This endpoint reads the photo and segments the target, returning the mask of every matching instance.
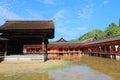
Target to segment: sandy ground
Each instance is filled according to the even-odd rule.
[[[0,63],[0,74],[7,74],[5,75],[10,74],[22,73],[33,71],[31,72],[36,71],[37,71],[37,68],[39,68],[47,66],[51,66],[64,64],[65,61],[59,60],[50,60],[46,62],[38,61],[30,61],[28,62],[29,61],[25,62],[21,61],[23,62],[18,61],[14,62],[16,61],[4,62]]]

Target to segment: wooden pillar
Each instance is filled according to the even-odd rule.
[[[42,54],[44,54],[45,45],[44,42],[44,38],[42,38]]]
[[[120,54],[120,42],[119,44],[118,47],[119,45],[118,50],[118,54]]]
[[[103,46],[100,47],[100,52],[103,53]]]
[[[43,37],[42,42],[42,52],[44,56],[44,61],[48,60],[48,56],[47,52],[48,48],[47,50],[48,39],[45,39],[45,37]]]
[[[45,53],[47,54],[48,53],[47,50],[48,52],[48,47],[46,42],[45,44]]]
[[[44,63],[46,61],[46,57],[45,50],[46,52],[45,47],[45,39],[46,38],[42,37],[42,54],[44,58],[43,59]]]
[[[47,39],[45,42],[45,47],[44,51],[45,51],[46,60],[48,60],[48,46],[47,45],[48,43]]]
[[[114,54],[114,45],[111,45],[111,53]]]
[[[107,51],[107,45],[103,48],[105,48],[105,51],[104,51],[106,55]]]
[[[102,50],[100,45],[99,48],[99,54],[101,54]]]
[[[7,55],[7,42],[5,42],[4,53],[4,59]]]

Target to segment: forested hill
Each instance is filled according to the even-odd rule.
[[[79,37],[77,40],[81,40],[80,41],[91,38],[91,37],[96,36],[98,40],[99,39],[107,37],[109,37],[117,35],[120,35],[120,18],[119,21],[119,25],[117,25],[113,22],[110,24],[109,24],[107,28],[103,31],[99,29],[95,29]]]

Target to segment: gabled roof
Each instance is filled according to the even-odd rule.
[[[63,38],[60,38],[60,39],[55,42],[69,42]]]
[[[14,29],[54,29],[54,22],[51,20],[9,20],[5,22],[5,25],[4,23],[1,27],[0,25],[0,30]]]
[[[63,38],[60,38],[60,39],[54,42],[49,42],[48,46],[51,47],[49,46],[58,47],[63,47],[68,46],[70,47],[73,46],[71,47],[76,46],[80,46],[84,43],[79,42],[81,41],[76,42],[68,41]]]
[[[97,39],[94,35],[94,37],[89,38],[82,41],[82,43],[86,43],[94,41],[98,40]]]

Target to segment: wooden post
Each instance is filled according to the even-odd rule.
[[[47,48],[47,42],[48,44],[47,38],[46,40],[44,36],[42,39],[42,53],[44,56],[44,62],[48,59]]]
[[[111,45],[111,53],[114,54],[114,45]]]
[[[7,55],[7,41],[5,42],[4,53],[4,61]]]
[[[118,54],[120,54],[120,42],[119,44],[118,47],[119,45],[118,50]]]
[[[105,54],[107,54],[107,45],[103,48],[105,48],[105,52],[104,50]]]
[[[103,53],[103,46],[100,47],[100,52]]]
[[[45,61],[45,51],[44,53],[45,47],[44,49],[45,46],[44,41],[44,37],[42,37],[42,49],[43,61]]]
[[[44,42],[44,38],[42,38],[42,54],[44,54],[44,45],[45,47]]]
[[[47,47],[48,41],[46,39],[45,44],[45,51],[44,49],[45,52],[46,60],[48,60],[48,51],[47,53],[48,49],[48,45]]]

